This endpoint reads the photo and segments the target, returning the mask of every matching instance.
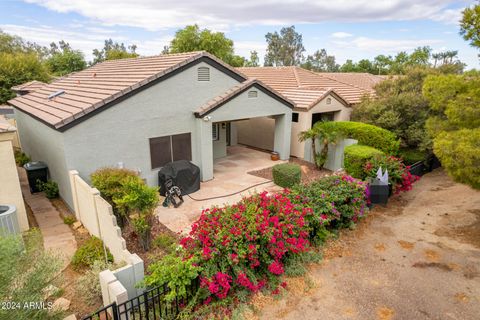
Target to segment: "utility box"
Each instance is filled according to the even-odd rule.
[[[370,196],[370,200],[372,204],[381,204],[385,205],[387,204],[390,192],[388,183],[386,184],[378,179],[375,179],[370,183],[369,188]]]
[[[30,190],[31,193],[35,193],[40,191],[37,186],[37,180],[39,180],[43,182],[47,182],[48,178],[48,167],[44,162],[40,161],[36,161],[34,162],[30,162],[24,165],[26,172],[29,184]]]

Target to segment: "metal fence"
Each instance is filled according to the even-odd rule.
[[[197,277],[187,288],[187,292],[186,297],[177,298],[172,301],[168,301],[164,298],[171,291],[166,285],[153,288],[147,290],[143,293],[121,304],[113,303],[104,307],[92,314],[82,319],[85,320],[145,320],[168,319],[173,319],[178,315],[182,308],[188,304],[196,293],[199,287],[199,281]]]

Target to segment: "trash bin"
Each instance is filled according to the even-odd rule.
[[[40,191],[37,187],[37,180],[39,180],[43,182],[47,182],[48,176],[48,167],[44,162],[40,161],[36,161],[34,162],[30,162],[24,165],[26,172],[30,188],[30,193],[35,193]]]
[[[369,186],[370,200],[372,204],[387,204],[390,192],[388,183],[386,184],[378,179],[374,179],[370,184]]]

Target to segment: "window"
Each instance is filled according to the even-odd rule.
[[[326,104],[329,104],[327,105],[331,104],[331,98],[330,97],[326,99]]]
[[[212,140],[215,141],[219,140],[219,123],[213,123],[212,126]]]
[[[258,92],[254,90],[252,90],[248,92],[248,98],[257,98],[258,96]]]
[[[206,82],[204,81],[210,81],[210,69],[207,67],[200,67],[197,69],[198,73],[198,81]]]
[[[292,122],[298,122],[299,120],[299,113],[294,112],[293,114],[292,112]]]
[[[189,133],[153,138],[149,139],[150,148],[151,164],[152,169],[159,168],[170,162],[178,160],[187,160],[191,161],[192,157],[191,148],[191,134]]]

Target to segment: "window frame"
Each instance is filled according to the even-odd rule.
[[[153,170],[161,168],[166,164],[173,161],[180,160],[185,160],[192,161],[192,137],[191,132],[186,132],[184,133],[149,138],[150,163],[152,171]],[[178,142],[182,141],[182,135],[184,140],[184,141],[188,141],[189,150],[182,150],[176,149],[179,151],[177,153],[174,148],[178,148],[178,144],[173,140],[177,140]],[[158,154],[164,157],[162,158],[157,158]],[[155,147],[159,145],[163,145],[158,148],[158,151]],[[188,140],[185,139],[188,134]],[[180,155],[180,158],[177,158],[177,155]],[[188,155],[185,157],[183,157],[184,154]]]
[[[212,123],[212,141],[219,141],[220,139],[220,123]],[[214,129],[215,127],[215,131]],[[214,134],[215,132],[215,136]]]

